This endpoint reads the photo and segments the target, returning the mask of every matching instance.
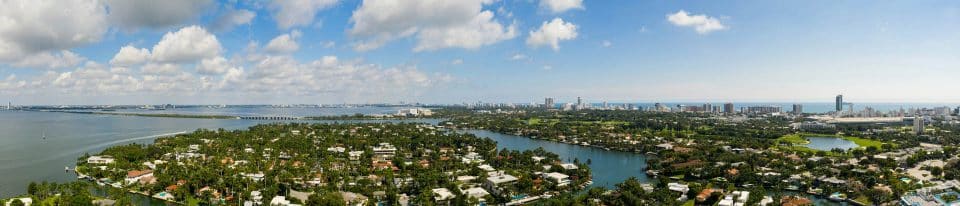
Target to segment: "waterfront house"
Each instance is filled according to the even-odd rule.
[[[504,191],[504,188],[510,185],[514,184],[519,180],[517,177],[507,174],[502,171],[498,171],[496,172],[491,172],[491,173],[484,183],[484,187],[491,192],[496,195],[500,195],[501,196],[505,195],[506,191]]]
[[[151,170],[133,170],[128,172],[124,182],[128,185],[139,182],[139,183],[144,184],[151,184],[156,181],[153,177],[153,171]]]
[[[5,206],[9,206],[16,200],[20,200],[20,202],[24,203],[25,206],[29,206],[32,205],[33,199],[29,197],[26,197],[22,198],[17,198],[11,199],[6,202],[5,201]]]
[[[91,156],[87,158],[87,163],[90,164],[110,164],[114,162],[115,160],[113,157],[109,156]]]
[[[571,163],[566,163],[559,165],[566,170],[576,170],[580,168],[576,165]]]
[[[569,184],[571,181],[569,180],[569,176],[564,174],[555,172],[550,172],[552,173],[545,173],[544,172],[543,177],[555,183],[559,187],[565,186]]]

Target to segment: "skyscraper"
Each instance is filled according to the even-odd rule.
[[[922,135],[923,133],[925,124],[924,119],[922,116],[918,115],[914,117],[914,131],[916,135]]]
[[[843,95],[841,94],[836,96],[836,102],[835,104],[836,108],[835,108],[837,112],[841,112],[843,109]]]
[[[793,113],[798,115],[803,113],[803,105],[801,104],[793,104]]]
[[[545,99],[543,107],[546,109],[551,109],[555,107],[555,103],[554,98],[547,97]]]
[[[735,108],[733,103],[725,103],[723,107],[723,113],[730,114],[734,113]]]

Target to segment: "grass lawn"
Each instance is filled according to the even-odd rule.
[[[873,202],[866,196],[860,196],[854,200],[861,203],[862,203],[866,205],[873,205]]]
[[[196,199],[191,196],[192,197],[187,197],[186,201],[186,205],[190,206],[194,206],[199,205],[200,201],[201,200]]]
[[[793,144],[807,144],[811,143],[804,138],[807,135],[803,134],[789,134],[784,136],[777,139],[777,141],[781,142],[785,142]]]
[[[855,137],[844,137],[842,138],[849,141],[853,141],[853,142],[861,147],[872,147],[881,148],[881,146],[885,143],[880,141]],[[896,144],[890,143],[894,146],[896,146]]]

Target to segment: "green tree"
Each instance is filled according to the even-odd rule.
[[[315,193],[309,196],[306,205],[317,206],[340,206],[346,204],[342,197],[339,193],[335,192],[327,192],[322,194],[318,193]]]
[[[25,206],[25,203],[23,202],[19,199],[14,199],[11,203],[10,205],[13,206]]]

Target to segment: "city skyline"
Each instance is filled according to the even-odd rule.
[[[439,3],[431,1],[406,1],[401,6],[375,0],[351,1],[328,0],[276,1],[176,0],[160,5],[138,2],[76,0],[45,2],[15,0],[3,2],[0,18],[8,20],[0,26],[0,98],[18,105],[155,104],[313,104],[414,102],[451,104],[466,102],[542,102],[544,97],[556,97],[560,103],[579,96],[588,102],[781,102],[785,103],[830,102],[830,97],[842,93],[852,103],[890,102],[895,103],[960,103],[960,98],[949,93],[960,88],[958,84],[944,84],[960,74],[955,55],[960,47],[960,3],[931,1],[887,2],[852,1],[817,4],[801,1],[771,2],[692,2],[545,0],[517,1],[473,0]]]

